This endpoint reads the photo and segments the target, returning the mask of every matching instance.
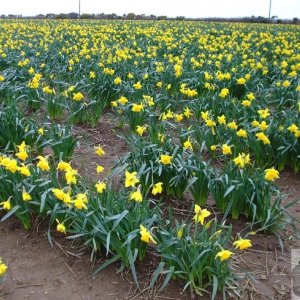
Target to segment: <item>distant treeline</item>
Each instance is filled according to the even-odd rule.
[[[236,18],[218,18],[214,17],[208,18],[187,18],[183,16],[178,16],[175,18],[171,18],[163,15],[161,16],[129,13],[121,16],[114,13],[108,14],[100,13],[102,14],[88,14],[84,13],[80,15],[74,12],[66,14],[62,13],[60,14],[56,14],[50,13],[45,15],[41,14],[32,17],[28,17],[20,15],[12,15],[12,14],[0,16],[1,19],[65,19],[81,19],[118,20],[167,20],[190,21],[198,21],[221,22],[233,22],[256,23],[260,23],[283,24],[300,24],[300,19],[296,18],[290,19],[281,19],[274,15],[271,19],[260,16],[256,16]]]

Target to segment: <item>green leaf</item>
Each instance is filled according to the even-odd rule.
[[[226,191],[224,194],[223,198],[224,196],[224,198],[235,189],[235,186],[233,185],[231,185]]]
[[[106,255],[107,257],[109,253],[110,243],[111,231],[109,232],[108,233],[106,239]]]
[[[75,239],[86,235],[86,233],[81,233],[77,234],[65,237],[68,239]]]
[[[139,249],[135,248],[134,253],[134,255],[132,255],[132,250],[130,253],[128,258],[130,266],[131,271],[135,282],[139,290],[140,290],[140,287],[137,279],[137,275],[135,267],[135,262],[138,254],[138,250]]]
[[[0,221],[2,222],[6,220],[7,219],[17,211],[20,207],[21,206],[17,205],[15,206],[5,215],[3,217]]]
[[[39,183],[39,187],[42,187],[52,182],[52,180],[48,180],[44,181],[40,184]]]
[[[98,268],[93,272],[91,276],[94,276],[99,272],[108,266],[116,261],[120,258],[120,255],[116,255],[114,256],[110,259],[105,262],[106,263],[101,264],[99,268]]]
[[[120,214],[106,219],[110,219],[111,220],[117,218],[117,219],[114,223],[112,230],[113,231],[119,224],[122,220],[129,212],[130,211],[126,210],[124,211]]]
[[[206,253],[212,250],[208,249],[205,249],[207,250],[202,251],[197,257],[191,265],[190,268],[192,268],[195,264],[199,262],[200,258]]]
[[[212,277],[213,275],[213,289],[211,297],[212,300],[215,299],[217,292],[218,284],[218,280],[217,278],[213,273]]]
[[[44,192],[41,196],[40,212],[41,214],[43,210],[45,205],[46,199],[47,193],[48,195],[48,190]]]
[[[47,233],[47,237],[50,245],[51,245],[52,248],[53,246],[51,235],[50,228],[49,228]]]
[[[159,276],[162,272],[165,265],[165,263],[164,262],[160,262],[159,266],[157,268],[153,274],[150,284],[150,288],[152,289],[153,288],[156,281]]]
[[[166,286],[169,282],[171,278],[174,273],[175,267],[173,266],[172,265],[168,271],[167,270],[167,275],[162,285],[159,290],[160,291],[162,291]]]
[[[300,201],[300,198],[297,198],[293,200],[286,205],[285,204],[284,209],[286,209],[294,205]]]
[[[228,215],[231,210],[233,203],[233,201],[230,201],[229,204],[228,204],[225,212],[221,222],[222,224],[225,220],[226,222],[226,219]]]
[[[198,179],[197,177],[194,177],[190,179],[183,193],[186,193],[187,191]]]

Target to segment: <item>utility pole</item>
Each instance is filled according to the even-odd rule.
[[[269,19],[271,19],[271,12],[272,0],[270,0],[269,5]]]
[[[79,19],[81,14],[81,13],[80,9],[81,11],[81,8],[80,3],[81,5],[80,0],[79,1]]]

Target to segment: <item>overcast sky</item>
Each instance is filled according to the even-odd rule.
[[[114,0],[108,1],[102,0],[81,0],[81,13],[115,13],[119,15],[132,12],[136,14],[143,14],[166,15],[170,17],[182,16],[191,17],[230,17],[259,16],[268,17],[269,5],[269,0],[145,0]],[[79,0],[0,0],[0,14],[21,14],[24,16],[30,16],[39,14],[54,13],[61,13],[78,12],[78,6]],[[287,18],[300,17],[300,0],[272,0],[272,5],[271,16],[277,16],[280,18]]]

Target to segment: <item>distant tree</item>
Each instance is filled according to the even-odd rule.
[[[296,17],[294,17],[292,21],[293,24],[300,24],[300,20]]]
[[[104,17],[104,13],[99,13],[101,14],[96,14],[96,18],[99,19],[103,19]]]
[[[81,14],[80,18],[83,19],[94,19],[97,17],[93,14],[90,14],[85,13]]]
[[[72,19],[78,19],[79,18],[79,14],[74,12],[69,13],[67,14],[67,18]]]
[[[47,15],[46,13],[46,18],[52,19],[56,16],[55,15],[54,13],[48,13]]]
[[[185,20],[185,17],[183,16],[178,16],[177,15],[176,20],[181,21]]]
[[[136,19],[136,15],[133,13],[128,13],[126,17],[127,19],[132,20]]]
[[[158,16],[157,19],[160,20],[166,20],[167,18],[167,16],[161,15],[163,16]]]
[[[147,16],[144,14],[139,14],[141,15],[136,15],[135,19],[139,20],[143,20],[147,19]]]
[[[257,18],[257,22],[260,23],[268,23],[268,19],[262,16],[258,16]]]
[[[67,19],[68,17],[66,14],[62,13],[59,14],[54,17],[57,19]]]

